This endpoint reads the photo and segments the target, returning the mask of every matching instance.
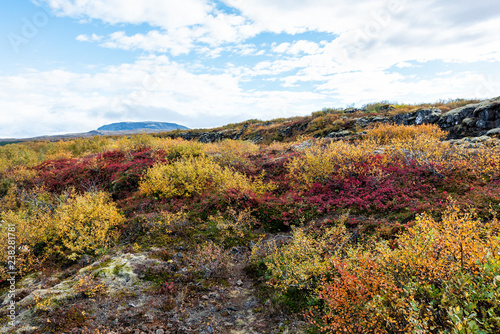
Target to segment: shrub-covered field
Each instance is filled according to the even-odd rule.
[[[308,331],[315,333],[498,333],[500,329],[500,226],[497,216],[500,209],[500,148],[489,142],[468,149],[443,141],[446,134],[434,125],[400,126],[385,124],[370,129],[355,141],[319,139],[302,139],[294,143],[261,145],[240,141],[226,141],[208,144],[144,135],[127,137],[79,139],[65,142],[37,142],[0,146],[0,196],[1,218],[5,224],[16,225],[17,243],[24,250],[17,255],[16,269],[21,277],[51,268],[63,271],[75,265],[84,257],[100,258],[119,249],[131,252],[159,248],[168,255],[181,245],[199,255],[191,281],[201,279],[222,285],[228,268],[224,266],[224,257],[234,246],[252,249],[245,270],[253,278],[263,300],[269,299],[284,312],[307,322]],[[165,292],[172,283],[183,284],[173,275],[149,273],[149,277]],[[0,254],[0,279],[8,279],[7,252]],[[0,245],[8,245],[8,230],[1,229]],[[39,302],[35,308],[41,318],[48,315]]]

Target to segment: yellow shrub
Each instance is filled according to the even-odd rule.
[[[61,151],[63,152],[58,152],[47,155],[46,156],[44,160],[62,160],[69,159],[73,158],[73,154],[69,151]]]
[[[140,185],[141,192],[147,195],[159,195],[168,198],[179,196],[183,196],[188,197],[204,191],[209,186],[212,181],[212,177],[215,173],[220,172],[221,167],[214,163],[210,158],[204,156],[198,158],[190,157],[179,160],[169,164],[156,164],[147,171],[145,176]]]
[[[6,171],[10,168],[20,166],[29,167],[37,164],[39,160],[37,152],[29,147],[23,144],[8,144],[10,145],[0,146],[0,172]]]
[[[420,163],[428,164],[432,163],[451,162],[452,149],[450,144],[446,142],[441,142],[438,138],[423,135],[415,138],[408,138],[404,140],[394,140],[390,146],[385,147],[385,152],[390,155],[394,155],[408,159],[415,160]],[[453,160],[454,163],[457,160]]]
[[[436,220],[427,214],[417,216],[415,225],[398,239],[399,248],[392,252],[382,251],[385,257],[386,267],[391,268],[405,277],[417,277],[428,280],[438,280],[445,279],[461,270],[475,272],[478,264],[483,263],[490,257],[499,258],[500,244],[500,238],[498,234],[500,227],[498,220],[494,219],[487,223],[479,220],[473,210],[463,212],[453,204],[444,214],[441,221]]]
[[[290,143],[286,143],[274,141],[274,142],[271,143],[267,145],[260,147],[265,151],[266,151],[274,153],[281,153],[285,151],[289,146],[290,148]]]
[[[226,216],[219,212],[214,216],[210,216],[209,220],[216,223],[216,227],[221,233],[224,238],[235,238],[233,237],[243,238],[247,237],[250,232],[257,222],[255,218],[252,215],[250,210],[246,209],[241,211],[237,211],[232,208],[228,210]]]
[[[204,144],[194,141],[187,141],[180,138],[175,139],[167,138],[156,138],[151,144],[152,148],[157,151],[162,150],[166,152],[169,158],[175,158],[193,156],[198,156],[203,154],[204,150]]]
[[[68,257],[75,258],[79,254],[89,252],[94,252],[100,248],[107,247],[114,238],[112,231],[113,227],[121,223],[124,219],[117,209],[114,204],[110,202],[109,195],[103,192],[98,192],[94,193],[86,193],[82,195],[73,197],[58,207],[55,213],[55,223],[57,227],[57,234],[64,246],[72,252]]]
[[[477,148],[468,148],[461,146],[453,146],[447,153],[443,160],[444,165],[448,168],[463,171],[461,172],[470,171],[475,176],[489,182],[492,179],[497,179],[500,175],[500,147],[492,147],[484,146]]]
[[[16,269],[19,275],[23,276],[31,271],[45,259],[34,254],[34,246],[41,242],[46,242],[49,231],[53,229],[53,222],[50,216],[45,214],[33,217],[26,211],[12,212],[14,211],[6,211],[0,217],[1,224],[0,237],[0,243],[4,249],[0,254],[0,262],[5,264],[0,267],[0,278],[5,279],[9,277],[6,273]]]
[[[438,126],[434,125],[407,126],[399,125],[381,124],[381,125],[367,131],[366,139],[373,141],[378,145],[383,145],[383,151],[389,156],[394,156],[401,157],[408,160],[413,160],[423,165],[428,165],[433,171],[437,164],[442,168],[450,170],[453,169],[464,173],[468,171],[472,172],[477,178],[484,178],[488,181],[500,175],[500,148],[495,146],[481,145],[477,147],[467,147],[463,145],[458,145],[454,146],[447,142],[440,141],[446,137],[446,132],[440,130]]]
[[[329,252],[332,256],[346,243],[349,237],[349,234],[343,223],[336,226],[326,229],[321,236],[316,237],[311,234],[306,232],[303,228],[293,228],[292,237],[286,242],[274,239],[266,242],[260,242],[252,249],[252,260],[256,261],[262,258],[273,278],[268,284],[283,292],[292,286],[301,289],[312,288],[313,281],[312,277],[319,277],[327,272],[330,267],[329,258],[324,255]]]
[[[317,182],[321,182],[325,181],[333,174],[344,174],[356,171],[356,164],[366,161],[370,158],[370,154],[375,148],[375,144],[371,141],[367,140],[357,144],[353,144],[343,141],[331,142],[324,147],[317,143],[310,147],[304,150],[304,154],[293,159],[287,166],[289,174],[298,185],[307,187]]]
[[[127,151],[134,150],[146,147],[150,147],[155,151],[161,150],[166,152],[169,158],[177,158],[183,156],[197,156],[202,154],[204,150],[204,144],[194,141],[189,141],[178,138],[174,139],[170,138],[159,138],[152,135],[143,133],[143,134],[136,135],[129,137],[122,136],[113,141],[113,142],[109,149],[117,149],[121,151]]]
[[[103,152],[111,148],[111,141],[109,138],[101,136],[95,136],[90,138],[80,138],[69,141],[65,146],[67,150],[72,153],[73,156],[78,157],[82,157],[90,154],[99,153]]]
[[[366,139],[370,139],[375,141],[377,145],[388,145],[397,142],[405,141],[422,137],[427,137],[439,140],[446,139],[447,133],[434,124],[424,124],[416,126],[397,125],[384,123],[378,125],[373,128],[367,130]]]
[[[259,150],[259,146],[249,141],[233,140],[228,139],[221,142],[205,144],[204,147],[205,153],[206,153],[222,164],[225,165],[245,164],[249,162],[245,155],[249,154],[254,153]]]
[[[218,191],[225,191],[229,189],[246,190],[251,190],[257,193],[263,193],[272,186],[263,183],[262,177],[252,182],[248,177],[227,167],[222,167],[213,161],[213,159],[207,156],[200,156],[198,157],[186,157],[168,164],[157,164],[148,170],[140,185],[141,192],[147,195],[158,195],[167,198],[179,196],[189,197],[195,194],[199,194],[208,189],[215,189]]]

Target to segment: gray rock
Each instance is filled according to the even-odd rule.
[[[487,141],[491,139],[491,137],[484,135],[486,136],[482,136],[473,138],[472,137],[470,141],[474,143],[481,143]]]
[[[495,128],[493,129],[492,129],[486,132],[486,135],[492,137],[490,136],[495,136],[500,135],[500,128]]]
[[[434,123],[438,121],[442,111],[436,108],[432,108],[430,109],[420,109],[414,112],[410,113],[396,115],[392,117],[392,121],[397,124],[408,125],[417,125]]]
[[[396,109],[392,106],[387,104],[388,105],[383,105],[380,109],[381,112],[385,112],[393,110],[394,110]]]
[[[364,111],[362,109],[354,108],[348,108],[344,110],[344,113],[349,113],[347,114],[360,112]]]
[[[327,135],[326,134],[326,138],[338,138],[345,137],[351,135],[351,132],[346,130],[342,130],[340,131],[336,131],[332,132]]]
[[[358,118],[356,121],[356,125],[361,127],[365,127],[370,124],[373,123],[386,123],[391,121],[392,119],[388,117],[380,116],[377,116],[373,117],[366,117]]]
[[[465,118],[462,122],[463,125],[468,126],[473,125],[475,122],[476,121],[472,118]]]

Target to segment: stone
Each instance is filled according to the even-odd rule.
[[[476,121],[472,118],[466,118],[462,121],[462,125],[463,124],[467,126],[473,125],[472,124]]]
[[[486,136],[474,137],[476,138],[471,138],[471,142],[476,143],[480,143],[485,142],[491,139],[491,137],[484,135]]]
[[[434,108],[428,109],[420,109],[414,112],[403,114],[399,114],[392,117],[392,121],[397,124],[408,125],[419,125],[423,124],[434,123],[438,121],[441,114],[441,110]]]
[[[344,113],[350,114],[351,113],[356,113],[362,111],[363,111],[363,110],[356,108],[348,108],[344,110]]]
[[[486,135],[492,137],[500,136],[500,128],[495,128],[493,129],[492,129],[486,132]]]
[[[336,131],[332,132],[327,135],[326,134],[326,138],[336,138],[345,137],[351,135],[351,132],[346,130],[342,130],[344,131]]]
[[[383,112],[392,111],[390,110],[395,110],[395,107],[392,106],[388,104],[386,105],[384,105],[380,107],[380,111]]]

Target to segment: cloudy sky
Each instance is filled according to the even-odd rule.
[[[500,0],[159,0],[1,0],[0,12],[0,137],[24,137],[48,134],[88,131],[111,122],[148,120],[175,122],[191,127],[211,127],[252,118],[265,119],[309,114],[325,107],[361,106],[366,103],[383,100],[408,103],[427,102],[452,98],[486,98],[500,95]]]

